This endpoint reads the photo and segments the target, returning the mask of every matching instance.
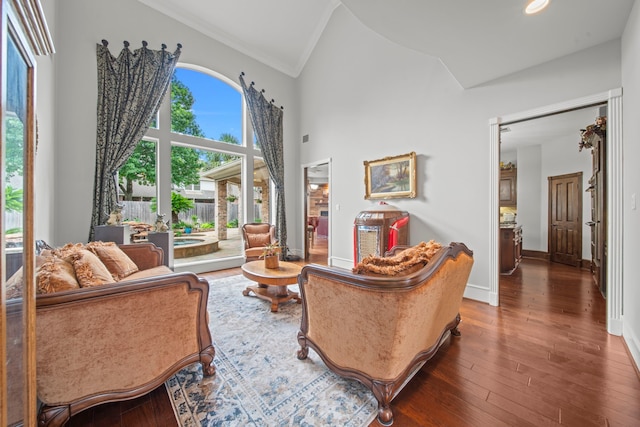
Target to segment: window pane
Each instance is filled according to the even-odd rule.
[[[272,198],[270,188],[270,182],[269,175],[263,160],[258,158],[254,158],[254,202],[254,219],[250,218],[248,222],[255,222],[270,223],[270,206]]]
[[[144,241],[147,237],[147,233],[155,223],[156,217],[156,197],[157,193],[156,164],[156,158],[157,154],[156,143],[151,141],[141,140],[127,162],[121,168],[118,173],[119,193],[119,200],[124,205],[123,212],[124,222],[130,225],[133,241]]]
[[[242,143],[242,98],[240,92],[221,80],[200,72],[177,67],[174,75],[171,92],[172,102],[172,132],[186,134],[238,145]]]
[[[14,83],[7,86],[7,110],[5,115],[6,143],[5,153],[6,157],[5,164],[5,229],[6,247],[13,248],[22,248],[23,204],[24,147],[26,138],[25,125],[27,110],[27,65],[21,55],[13,41],[12,36],[8,40],[7,67],[8,81]]]
[[[238,226],[243,223],[242,214],[243,199],[241,194],[242,182],[242,157],[205,149],[173,145],[172,150],[172,169],[173,191],[172,197],[174,240],[174,265],[179,266],[191,263],[242,255],[242,242]]]
[[[28,65],[20,52],[12,35],[7,39],[7,58],[6,71],[7,79],[6,108],[3,125],[5,129],[4,190],[5,205],[4,224],[4,234],[6,251],[2,273],[12,276],[24,263],[23,244],[24,204],[25,200],[24,193],[25,145],[28,141],[26,132],[28,96]],[[23,344],[24,329],[25,325],[23,321],[25,304],[18,300],[8,306],[6,316],[6,365],[1,368],[6,369],[8,380],[6,399],[8,420],[11,425],[24,419],[23,399],[25,395],[23,357],[26,350]],[[22,298],[23,283],[16,283],[17,290],[7,289],[7,300]]]

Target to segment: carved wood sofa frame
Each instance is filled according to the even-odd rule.
[[[460,321],[459,308],[473,263],[473,253],[463,243],[452,243],[439,251],[425,267],[405,276],[379,276],[357,275],[347,270],[311,264],[304,267],[298,279],[303,303],[301,328],[298,334],[299,349],[297,358],[306,359],[310,347],[318,354],[329,369],[341,376],[358,380],[371,390],[378,402],[378,421],[385,426],[393,424],[393,413],[389,404],[402,388],[429,359],[433,357],[443,343],[452,335],[460,335],[457,327]],[[395,253],[405,248],[394,248]]]

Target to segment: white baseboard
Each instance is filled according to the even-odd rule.
[[[489,303],[490,299],[489,298],[489,289],[485,288],[469,283],[468,282],[464,293],[464,297],[470,299],[482,302]]]
[[[333,267],[339,267],[345,269],[351,270],[354,266],[354,264],[353,259],[348,259],[336,257],[331,257],[328,261],[328,265],[332,266]]]
[[[633,329],[629,327],[628,322],[623,322],[623,332],[622,336],[631,354],[636,366],[636,369],[640,369],[640,341],[637,333]]]

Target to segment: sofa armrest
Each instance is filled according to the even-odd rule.
[[[134,244],[122,244],[118,245],[129,257],[137,265],[140,270],[144,270],[158,266],[163,265],[164,257],[164,253],[163,249],[158,247],[152,243],[138,243]]]
[[[182,367],[194,362],[202,362],[204,375],[212,375],[214,351],[208,326],[207,303],[209,287],[207,281],[191,273],[173,273],[164,275],[57,293],[38,295],[36,299],[36,317],[38,398],[46,405],[41,416],[65,419],[80,411],[103,402],[133,398],[147,393],[161,384]]]

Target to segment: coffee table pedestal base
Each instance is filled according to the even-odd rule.
[[[300,305],[302,301],[298,293],[288,290],[286,286],[266,286],[260,284],[256,286],[249,286],[242,292],[244,296],[249,296],[250,292],[253,292],[256,297],[271,302],[271,312],[277,312],[280,303],[283,303],[294,299]]]

